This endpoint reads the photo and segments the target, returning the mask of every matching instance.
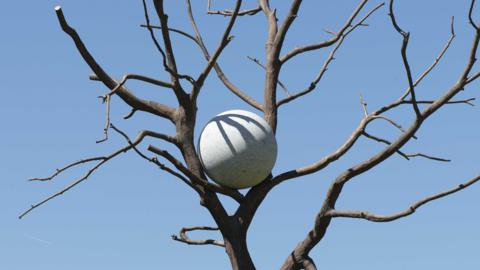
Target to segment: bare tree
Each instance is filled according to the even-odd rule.
[[[81,183],[108,161],[130,150],[177,178],[198,194],[201,205],[207,209],[218,227],[197,226],[181,228],[178,235],[172,235],[172,239],[191,245],[216,245],[226,250],[233,269],[256,269],[250,256],[246,240],[248,229],[257,210],[268,193],[279,184],[318,172],[335,162],[350,151],[359,138],[363,137],[386,145],[383,149],[369,158],[341,172],[331,183],[311,229],[285,259],[281,269],[317,269],[309,253],[324,237],[333,218],[352,218],[378,222],[390,222],[412,214],[421,206],[469,187],[480,180],[478,175],[448,190],[418,200],[400,212],[384,216],[365,211],[341,210],[336,208],[336,202],[340,198],[343,189],[351,180],[375,167],[394,155],[398,154],[407,159],[418,157],[443,162],[450,160],[422,153],[407,153],[401,148],[411,140],[426,121],[442,107],[455,104],[473,105],[474,98],[456,99],[457,95],[480,76],[480,71],[473,71],[480,39],[480,27],[473,19],[475,1],[472,0],[468,12],[468,20],[474,35],[468,58],[456,81],[449,86],[440,97],[430,100],[419,99],[416,94],[416,88],[438,64],[455,38],[453,17],[451,23],[451,35],[436,59],[418,78],[414,78],[410,66],[407,50],[410,34],[397,22],[394,11],[394,1],[390,0],[387,7],[393,30],[398,32],[401,42],[400,54],[408,87],[399,98],[373,111],[368,110],[365,100],[360,101],[365,115],[348,139],[333,152],[311,164],[275,175],[270,175],[260,184],[252,188],[244,195],[238,191],[218,185],[208,180],[195,149],[194,132],[197,117],[197,100],[207,78],[213,70],[225,87],[254,109],[261,111],[272,130],[276,131],[279,114],[279,108],[312,92],[323,78],[337,51],[350,33],[358,28],[367,26],[366,22],[370,16],[386,5],[381,3],[365,11],[368,0],[362,0],[337,32],[331,32],[331,39],[297,47],[285,53],[281,52],[288,32],[297,17],[302,1],[292,0],[288,13],[284,18],[277,18],[276,9],[272,7],[269,0],[259,0],[257,8],[243,9],[241,0],[236,0],[232,10],[213,10],[211,0],[208,1],[208,14],[225,16],[226,27],[215,49],[210,52],[205,44],[195,19],[190,0],[186,0],[187,12],[194,34],[170,27],[162,0],[153,0],[153,7],[161,25],[151,25],[147,2],[143,0],[146,23],[142,26],[148,30],[150,37],[161,56],[164,70],[170,77],[170,81],[163,81],[137,74],[127,74],[120,80],[113,79],[96,61],[74,28],[69,25],[60,6],[55,9],[61,28],[73,41],[81,56],[94,73],[90,79],[102,82],[109,90],[101,97],[106,106],[106,121],[103,139],[97,142],[107,141],[110,129],[125,137],[126,145],[110,154],[79,160],[56,170],[50,177],[30,179],[34,181],[49,181],[69,169],[82,164],[93,165],[86,173],[58,192],[33,205],[20,215],[20,219],[30,212]],[[241,16],[260,16],[264,15],[268,24],[268,34],[265,46],[265,64],[256,59],[249,58],[265,70],[264,101],[259,103],[230,81],[217,62],[225,48],[232,40],[232,29]],[[143,129],[134,140],[110,122],[110,101],[115,94],[133,109],[124,119],[130,118],[138,110],[166,119],[175,126],[176,133],[172,135]],[[304,90],[290,93],[279,79],[280,70],[292,59],[309,51],[331,49],[318,74]],[[182,74],[177,64],[170,35],[180,35],[195,43],[201,51],[206,61],[197,76]],[[164,88],[176,97],[178,105],[172,106],[155,101],[142,99],[124,85],[130,80],[137,80]],[[399,130],[399,136],[391,141],[368,132],[367,127],[377,120],[386,122]],[[165,150],[153,145],[147,146],[148,154],[138,147],[146,137],[158,139],[174,146],[181,152],[183,160],[179,159]],[[404,128],[391,118],[386,113],[405,106],[410,107],[414,118],[409,127]],[[196,230],[220,231],[223,239],[192,240],[186,233]],[[219,194],[230,197],[239,204],[234,214],[228,214],[218,197]],[[288,93],[285,98],[277,100],[278,86]]]

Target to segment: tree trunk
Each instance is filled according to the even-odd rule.
[[[229,231],[224,233],[225,249],[229,257],[233,270],[254,270],[256,269],[252,260],[249,253],[246,241],[246,234],[242,232],[239,228],[232,227]]]

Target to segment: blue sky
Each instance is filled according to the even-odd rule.
[[[85,182],[19,221],[16,216],[30,205],[55,192],[83,173],[88,167],[77,168],[48,183],[30,183],[25,179],[48,175],[56,168],[80,158],[105,154],[125,144],[124,139],[112,134],[108,142],[98,145],[104,123],[104,108],[96,97],[107,90],[101,84],[87,80],[91,71],[78,54],[71,41],[60,29],[53,8],[60,3],[69,23],[75,27],[92,53],[108,72],[117,78],[126,73],[139,73],[166,80],[160,57],[154,48],[145,29],[138,27],[144,22],[141,1],[97,1],[47,0],[43,1],[5,1],[0,12],[0,79],[1,83],[0,116],[2,125],[0,147],[0,268],[9,270],[76,269],[228,269],[229,262],[222,248],[187,246],[169,239],[182,226],[214,224],[208,212],[200,206],[196,195],[180,182],[146,163],[132,152],[111,161]],[[402,38],[392,29],[385,8],[368,19],[369,27],[353,32],[339,51],[325,78],[314,93],[281,108],[278,132],[279,155],[274,174],[313,162],[337,148],[357,125],[363,115],[358,99],[361,92],[372,110],[398,97],[407,86],[399,51]],[[479,185],[426,206],[413,215],[394,223],[378,224],[358,220],[338,219],[333,222],[324,240],[310,254],[322,269],[474,269],[479,267],[480,223],[479,206],[480,190]],[[419,139],[404,146],[405,152],[423,152],[452,159],[448,164],[422,159],[405,160],[397,156],[349,183],[338,203],[339,209],[363,209],[382,214],[399,211],[418,199],[454,186],[478,174],[478,160],[480,131],[478,107],[457,105],[445,107],[427,121],[418,135]],[[254,219],[248,238],[250,250],[258,269],[277,269],[288,254],[310,229],[329,183],[340,172],[381,150],[383,145],[361,139],[348,155],[319,173],[282,184],[270,193]],[[457,37],[438,67],[417,90],[420,98],[429,99],[437,97],[457,80],[466,60],[473,33],[467,19],[468,1],[398,1],[396,8],[398,23],[412,34],[408,52],[414,76],[418,76],[435,58],[449,36],[450,18],[454,14]],[[233,30],[234,39],[219,60],[232,81],[258,100],[262,99],[263,71],[245,57],[252,56],[264,61],[265,18],[259,14],[253,17],[242,17]],[[285,49],[329,38],[323,28],[336,31],[356,6],[357,1],[305,1],[285,45]],[[214,75],[207,80],[199,105],[198,131],[214,115],[229,109],[251,109],[226,90]],[[329,50],[305,54],[292,61],[282,71],[281,78],[292,93],[306,87],[319,70]],[[117,97],[112,102],[112,122],[134,137],[141,128],[173,133],[172,125],[141,112],[125,122],[121,117],[130,111]],[[213,50],[227,22],[224,17],[205,15],[206,1],[194,0],[194,9],[208,47]],[[200,53],[189,41],[176,35],[173,39],[179,64],[183,73],[198,74],[205,63]],[[141,83],[128,83],[137,95],[175,105],[173,97],[164,91]],[[182,1],[169,1],[167,8],[171,25],[191,32]],[[370,127],[369,132],[391,139],[398,135],[398,131],[383,122]],[[403,109],[389,115],[407,127],[412,116],[410,110]],[[477,82],[461,93],[460,98],[480,97]],[[285,14],[287,1],[272,1],[281,17]],[[215,234],[206,235],[199,233],[191,237],[219,237]],[[224,201],[230,211],[236,206],[233,202]],[[366,9],[373,8],[380,1],[371,1]],[[245,1],[245,5],[255,7],[254,1]],[[160,141],[146,141],[163,146]]]

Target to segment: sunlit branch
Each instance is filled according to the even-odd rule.
[[[332,218],[341,217],[354,218],[363,219],[375,222],[388,222],[396,220],[410,215],[414,213],[419,208],[424,205],[428,203],[442,198],[455,193],[468,187],[474,184],[480,180],[480,176],[475,177],[466,182],[446,191],[427,197],[418,201],[414,203],[404,210],[392,215],[378,215],[374,214],[364,211],[344,211],[333,209],[329,211],[326,215],[328,217],[334,217]]]
[[[56,6],[55,9],[60,25],[63,31],[71,37],[74,42],[79,53],[92,70],[98,79],[104,83],[109,89],[114,89],[117,87],[118,83],[108,75],[92,56],[84,44],[77,32],[67,22],[60,6]],[[125,87],[120,87],[117,92],[120,98],[133,108],[151,113],[158,116],[169,119],[171,122],[173,117],[174,109],[154,101],[140,99],[134,95]]]

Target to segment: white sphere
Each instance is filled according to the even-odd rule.
[[[202,164],[208,176],[220,185],[236,189],[251,187],[257,185],[269,175],[275,163],[277,155],[277,145],[274,133],[264,119],[253,113],[242,110],[231,110],[222,113],[216,116],[207,123],[200,135],[198,146],[198,153]]]

